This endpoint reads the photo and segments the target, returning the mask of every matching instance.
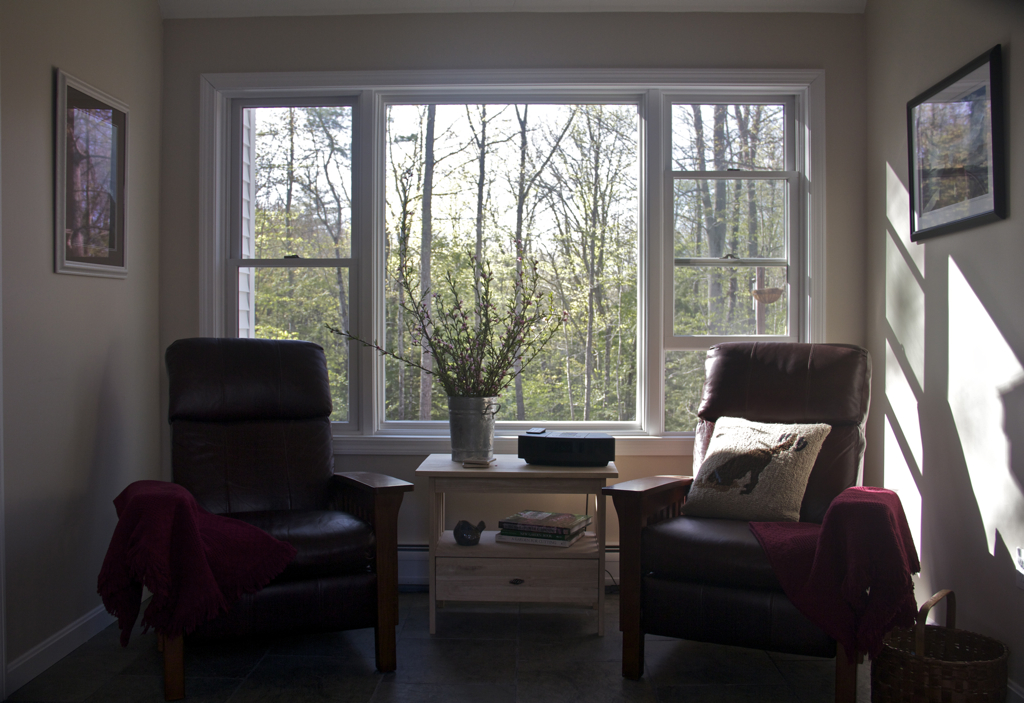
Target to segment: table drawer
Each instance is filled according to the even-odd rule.
[[[438,557],[435,568],[436,599],[443,600],[533,602],[564,602],[593,603],[598,601],[598,561],[590,559],[503,559]]]

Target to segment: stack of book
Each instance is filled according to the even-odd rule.
[[[560,547],[569,547],[583,536],[585,527],[591,523],[592,516],[563,513],[554,513],[528,510],[519,512],[499,521],[500,532],[494,537],[497,542],[521,543]]]

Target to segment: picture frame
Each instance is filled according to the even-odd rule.
[[[1005,171],[1002,68],[1001,45],[997,45],[939,83],[910,100],[907,105],[910,178],[911,240],[915,242],[1005,218],[1007,214]]]
[[[127,214],[128,180],[127,176],[129,109],[123,102],[58,69],[56,73],[55,168],[55,250],[54,269],[56,273],[124,279],[127,275]]]

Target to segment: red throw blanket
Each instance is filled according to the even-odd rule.
[[[920,564],[912,536],[898,496],[890,490],[870,487],[855,487],[844,490],[830,505],[822,524],[783,522],[753,522],[749,525],[766,553],[785,593],[798,609],[844,647],[851,662],[862,652],[874,657],[880,652],[884,635],[894,626],[913,626],[917,610],[911,574],[920,571]]]
[[[126,646],[140,609],[143,585],[152,592],[153,598],[144,615],[142,625],[172,638],[188,633],[225,610],[244,593],[255,593],[281,572],[297,553],[293,546],[276,539],[259,529],[238,520],[211,514],[199,506],[186,488],[173,483],[148,480],[132,483],[113,501],[119,518],[98,579],[98,591],[107,610],[118,618],[122,645]]]

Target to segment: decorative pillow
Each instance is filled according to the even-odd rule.
[[[705,458],[699,469],[683,509],[685,515],[737,519],[748,521],[799,521],[800,507],[810,474],[822,445],[831,430],[828,424],[774,424],[753,422],[738,418],[720,417],[715,425]]]

